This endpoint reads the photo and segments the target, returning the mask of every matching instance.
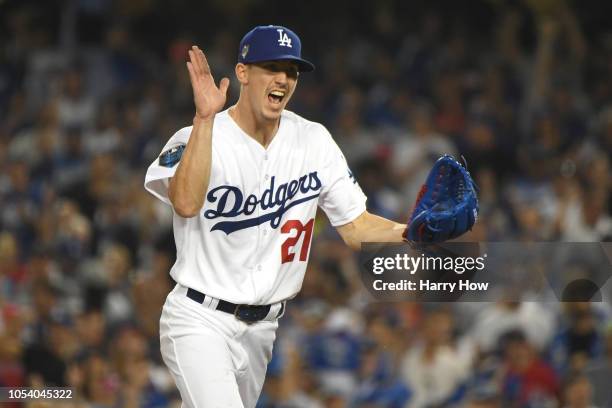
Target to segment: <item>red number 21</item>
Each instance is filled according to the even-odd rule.
[[[281,255],[282,263],[290,262],[294,261],[295,253],[290,251],[298,242],[303,233],[305,233],[304,239],[301,247],[299,261],[306,261],[310,244],[314,222],[314,217],[304,225],[298,220],[288,220],[281,226],[281,233],[289,233],[294,230],[296,231],[296,235],[288,238],[284,241],[281,247]]]

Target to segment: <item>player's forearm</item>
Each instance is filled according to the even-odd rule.
[[[402,235],[407,226],[367,212],[365,212],[352,222],[338,228],[338,230],[345,243],[355,250],[359,250],[362,243],[369,242],[404,242]]]
[[[359,242],[359,246],[365,242],[404,242],[402,235],[406,228],[406,224],[400,224],[377,215],[368,213],[365,226],[359,230],[358,238]]]
[[[195,117],[191,135],[174,176],[170,181],[169,188],[169,197],[173,205],[175,211],[182,217],[189,218],[197,215],[203,206],[206,192],[208,188],[211,170],[212,144],[212,136],[213,120],[204,121]]]

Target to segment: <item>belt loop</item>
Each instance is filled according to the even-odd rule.
[[[276,317],[278,319],[279,319],[285,314],[286,308],[286,301],[282,301],[280,304],[280,309]]]
[[[275,320],[279,310],[278,305],[279,304],[274,304],[272,305],[271,305],[267,315],[266,316],[263,320],[267,321],[271,321]]]
[[[207,307],[214,310],[217,308],[219,301],[219,299],[208,296],[206,296],[206,298],[207,299],[204,301],[208,303]]]
[[[271,321],[277,320],[278,319],[284,315],[285,309],[285,301],[274,304],[270,308],[270,310],[268,314],[264,320]]]

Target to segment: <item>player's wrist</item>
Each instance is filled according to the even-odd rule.
[[[197,114],[194,115],[193,122],[194,126],[202,125],[206,126],[207,125],[211,127],[214,121],[214,115],[210,117],[206,116],[202,116]]]

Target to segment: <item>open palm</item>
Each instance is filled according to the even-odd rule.
[[[229,78],[223,78],[217,87],[212,76],[207,60],[203,52],[197,46],[193,46],[189,51],[189,60],[187,64],[194,96],[194,101],[196,109],[196,116],[205,120],[209,120],[224,107],[226,100],[226,96],[229,85]]]

